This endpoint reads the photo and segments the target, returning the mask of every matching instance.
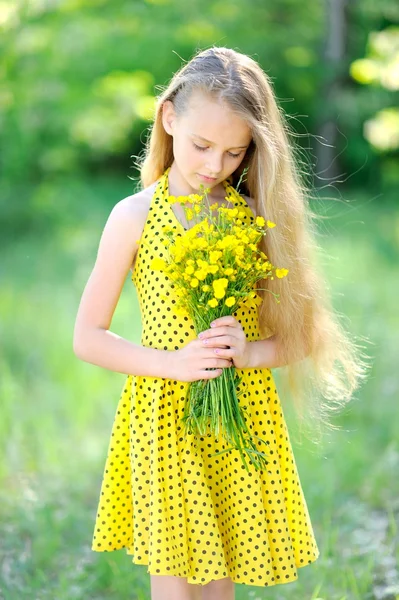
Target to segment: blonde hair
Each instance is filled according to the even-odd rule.
[[[278,360],[285,366],[280,369],[285,393],[291,397],[302,425],[310,425],[313,442],[322,422],[332,429],[337,429],[328,421],[328,413],[343,407],[349,400],[362,379],[366,377],[367,366],[352,334],[348,336],[331,304],[327,283],[323,278],[317,264],[320,249],[315,240],[317,233],[314,221],[316,216],[309,207],[307,199],[311,195],[301,178],[296,159],[296,151],[290,144],[288,126],[276,102],[270,79],[253,58],[225,47],[212,47],[197,53],[174,75],[166,89],[158,96],[154,118],[142,157],[137,164],[140,170],[142,187],[147,187],[157,180],[173,162],[172,137],[166,133],[162,123],[162,105],[167,100],[172,100],[177,117],[184,114],[193,91],[198,91],[227,104],[233,112],[246,121],[252,132],[252,141],[240,166],[230,177],[235,188],[244,170],[249,169],[239,191],[253,198],[256,203],[257,214],[278,224],[260,241],[260,247],[269,258],[273,265],[289,269],[289,276],[259,281],[258,288],[267,288],[258,292],[263,301],[258,310],[260,330],[264,338],[276,334]],[[267,289],[281,295],[279,304]]]

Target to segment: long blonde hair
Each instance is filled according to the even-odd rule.
[[[254,59],[225,47],[212,47],[197,53],[174,75],[166,89],[158,96],[154,118],[142,157],[136,163],[140,171],[141,183],[144,188],[155,182],[173,162],[172,137],[166,133],[162,123],[162,105],[167,100],[172,100],[177,116],[183,115],[193,90],[224,101],[239,116],[247,122],[252,132],[252,141],[240,166],[232,175],[232,186],[236,186],[244,170],[247,169],[246,177],[240,186],[240,192],[253,198],[256,203],[257,214],[278,224],[260,241],[260,247],[274,265],[289,269],[289,276],[259,281],[258,288],[267,288],[258,292],[263,301],[258,310],[260,331],[265,339],[276,333],[277,347],[277,358],[284,367],[280,369],[285,394],[291,397],[302,425],[309,425],[313,442],[322,422],[332,429],[336,429],[328,419],[328,413],[343,407],[349,400],[362,379],[366,378],[367,365],[352,332],[349,337],[332,307],[327,285],[318,266],[318,253],[321,249],[316,242],[315,216],[307,203],[311,193],[302,179],[296,156],[296,151],[289,141],[290,130],[276,101],[270,79]],[[281,295],[279,304],[267,289]]]

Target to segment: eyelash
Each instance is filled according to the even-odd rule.
[[[198,150],[200,151],[204,151],[208,148],[206,148],[199,146],[193,142],[194,147]],[[231,157],[236,158],[238,158],[240,156],[241,152],[237,154],[234,154],[230,152],[228,153]]]

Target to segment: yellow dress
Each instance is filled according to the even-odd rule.
[[[222,436],[217,440],[209,436],[199,437],[198,447],[189,433],[184,441],[181,420],[188,383],[159,377],[128,375],[123,386],[114,421],[105,466],[91,550],[102,552],[125,548],[134,564],[147,565],[149,574],[185,577],[189,583],[204,585],[214,580],[230,577],[235,583],[259,586],[269,586],[291,582],[298,578],[297,569],[315,561],[319,553],[297,469],[280,401],[270,368],[237,369],[244,391],[238,400],[247,406],[251,430],[270,445],[259,448],[270,456],[267,471],[256,471],[248,460],[249,472],[243,466],[237,449],[214,457],[209,456],[227,447]],[[184,232],[168,201],[168,168],[158,181],[140,242],[132,277],[139,299],[142,322],[141,345],[164,350],[177,350],[196,337],[193,321],[174,312],[175,300],[168,296],[168,277],[159,271],[151,271],[150,266],[153,257],[165,258],[165,239],[161,231],[164,226],[172,227],[178,235]],[[240,307],[233,315],[242,325],[249,342],[261,339],[258,327],[256,307]],[[245,210],[246,219],[253,220],[253,214],[244,199],[226,180],[224,186],[230,203]]]

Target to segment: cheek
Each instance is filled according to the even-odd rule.
[[[180,163],[187,165],[192,165],[196,163],[198,164],[198,156],[193,147],[191,143],[187,142],[187,141],[174,138],[174,142],[173,146],[174,154],[175,158],[179,160]]]
[[[181,151],[181,155],[186,165],[195,170],[199,168],[203,163],[203,158],[200,152],[195,149],[191,143],[185,143]]]

